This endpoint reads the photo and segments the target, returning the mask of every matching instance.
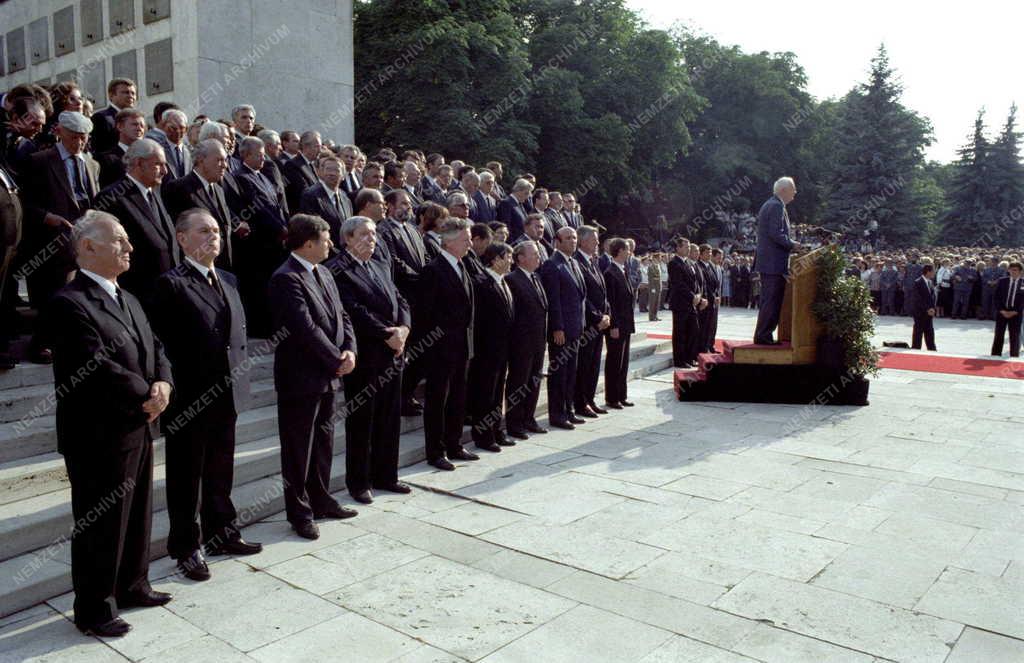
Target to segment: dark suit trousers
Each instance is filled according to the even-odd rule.
[[[763,344],[770,343],[773,339],[773,335],[779,323],[785,290],[785,280],[782,274],[761,274],[761,288],[759,309],[754,338],[754,342]]]
[[[346,485],[352,495],[377,486],[388,486],[398,481],[398,460],[401,419],[402,378],[403,360],[395,361],[394,355],[375,348],[366,350],[375,354],[372,362],[357,362],[355,371],[345,377]]]
[[[713,352],[717,333],[717,328],[719,313],[719,307],[710,305],[706,308],[707,316],[707,325],[706,330],[703,336],[705,346],[707,352]]]
[[[581,343],[578,353],[576,382],[574,392],[574,410],[579,411],[595,400],[600,370],[601,355],[605,336],[594,327],[587,327],[581,340],[586,342]]]
[[[607,341],[608,345],[605,363],[605,400],[609,403],[617,403],[627,400],[627,378],[629,367],[630,344],[631,334],[620,334],[620,338],[614,339],[609,335]]]
[[[672,314],[673,320],[672,332],[673,366],[680,367],[691,361],[696,361],[700,343],[700,330],[696,313],[689,311],[679,311],[673,310]]]
[[[912,336],[912,349],[921,349],[922,334],[927,348],[929,351],[936,351],[933,320],[931,316],[926,315],[919,317],[914,317]]]
[[[461,449],[461,439],[466,409],[466,385],[467,357],[466,352],[439,354],[436,347],[431,350],[430,364],[426,375],[424,415],[425,452],[428,460],[436,460],[446,453],[454,453]]]
[[[991,355],[1001,356],[1006,330],[1009,329],[1009,351],[1011,357],[1018,357],[1020,353],[1020,339],[1022,318],[1020,314],[1009,319],[1003,317],[1001,311],[997,311],[995,321],[995,333]]]
[[[124,451],[73,453],[64,456],[72,492],[72,509],[75,522],[71,545],[73,586],[75,591],[74,618],[76,624],[86,626],[101,624],[117,616],[117,598],[130,593],[149,590],[148,572],[151,525],[152,473],[152,443],[148,439],[141,447]]]
[[[559,422],[566,422],[573,408],[578,360],[578,354],[580,339],[567,339],[565,344],[561,346],[551,343],[548,347],[548,358],[549,364],[547,385],[549,418],[552,423]]]
[[[422,324],[417,325],[415,312],[413,313],[410,332],[406,345],[406,353],[410,353],[403,373],[402,386],[402,398],[404,402],[413,396],[416,389],[426,373],[429,362],[429,354],[424,340],[426,335],[422,329]]]
[[[231,391],[222,393],[194,417],[173,431],[169,429],[175,427],[175,419],[169,419],[166,448],[167,502],[170,527],[167,544],[168,554],[175,559],[185,558],[200,547],[201,542],[216,544],[238,537],[236,523],[237,513],[230,496],[233,480],[236,417]],[[188,408],[192,403],[183,403],[183,407]]]
[[[503,397],[506,385],[506,377],[508,370],[507,357],[482,354],[474,357],[470,372],[474,379],[469,385],[470,397],[473,407],[471,414],[473,422],[472,434],[474,441],[482,443],[496,442],[500,438],[503,406]]]
[[[538,343],[532,348],[517,339],[513,342],[509,364],[506,391],[506,430],[522,431],[526,425],[536,423],[535,413],[539,398],[543,367],[544,351],[544,343]]]
[[[296,523],[314,519],[315,515],[337,503],[330,495],[330,477],[333,454],[335,391],[329,391],[317,396],[308,396],[301,398],[290,398],[279,393],[277,405],[279,434],[281,447],[281,462],[287,518],[289,522]]]

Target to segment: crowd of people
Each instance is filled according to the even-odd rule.
[[[433,153],[380,149],[370,157],[354,145],[335,145],[316,132],[261,128],[252,105],[238,105],[229,119],[191,118],[171,102],[159,103],[151,118],[136,109],[137,84],[125,78],[109,82],[109,105],[91,115],[76,85],[18,86],[0,99],[0,219],[3,225],[2,303],[6,351],[22,278],[37,316],[27,358],[54,366],[58,446],[67,466],[75,524],[71,545],[75,624],[84,632],[117,637],[130,629],[118,609],[166,604],[172,597],[152,589],[148,576],[152,497],[152,440],[164,431],[170,554],[185,578],[209,579],[208,555],[260,553],[262,545],[242,539],[231,495],[237,418],[248,400],[253,338],[273,351],[285,513],[297,536],[318,538],[318,519],[356,516],[329,493],[336,423],[345,422],[346,488],[355,502],[372,504],[375,491],[409,493],[397,474],[401,415],[423,415],[426,461],[442,472],[480,457],[462,443],[465,423],[475,449],[496,454],[547,430],[536,419],[541,385],[546,377],[548,425],[567,430],[630,406],[627,378],[640,264],[631,239],[599,237],[596,227],[585,224],[573,193],[544,189],[527,173],[507,180],[498,161],[477,167]],[[720,280],[722,255],[695,248],[695,258]],[[603,353],[605,389],[602,404],[596,400]],[[709,290],[701,310],[719,302]],[[344,406],[337,410],[335,394],[344,390]],[[6,352],[5,369],[18,359]]]

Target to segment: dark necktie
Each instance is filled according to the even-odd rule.
[[[217,293],[221,299],[224,299],[225,297],[219,278],[217,278],[213,269],[209,269],[207,273],[208,282],[209,282],[211,286]]]
[[[336,191],[331,194],[331,198],[334,209],[337,216],[340,220],[344,221],[345,219],[342,210],[339,197],[339,193]]]
[[[465,291],[468,297],[471,293],[471,290],[467,272],[461,260],[456,263],[458,268],[459,275]]]
[[[121,288],[115,286],[115,292],[118,305],[129,321],[134,331],[135,328],[135,321],[130,309],[128,306],[126,301],[123,296]]]
[[[529,275],[532,283],[535,288],[537,292],[539,297],[545,308],[547,308],[548,303],[547,299],[546,294],[538,277],[535,273],[530,273]]]
[[[148,190],[146,196],[146,197],[153,219],[158,223],[156,224],[161,225],[161,217],[159,213],[159,209],[152,190]]]
[[[376,273],[373,269],[370,262],[369,261],[362,263],[362,264],[372,284],[382,293],[387,293],[386,289]]]
[[[90,197],[86,187],[78,157],[72,154],[70,157],[73,165],[74,193],[76,201],[88,201]]]
[[[1010,285],[1007,303],[1007,309],[1013,309],[1019,280],[1017,279],[1011,279],[1011,285]]]

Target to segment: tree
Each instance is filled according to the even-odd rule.
[[[923,164],[923,150],[931,141],[931,123],[901,103],[902,87],[890,65],[886,50],[883,44],[873,59],[868,82],[858,86],[842,100],[837,128],[835,167],[832,173],[826,211],[827,225],[846,232],[856,232],[864,229],[871,220],[877,221],[880,235],[895,245],[915,244],[922,238],[925,228],[911,192],[916,169]]]
[[[1017,106],[1013,103],[1001,133],[992,144],[989,151],[990,177],[991,196],[989,203],[995,222],[996,243],[1005,246],[1018,246],[1024,238],[1024,229],[1019,221],[1024,215],[1024,167],[1021,163],[1019,150],[1020,134],[1016,129],[1016,120]]]
[[[989,144],[984,134],[984,108],[977,115],[973,134],[968,143],[958,151],[958,158],[948,192],[949,208],[942,222],[940,237],[945,243],[961,245],[975,245],[993,229],[994,215],[990,205],[993,198],[990,180]],[[993,243],[987,240],[985,244]]]

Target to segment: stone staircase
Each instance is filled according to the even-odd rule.
[[[52,367],[23,364],[10,371],[0,372],[0,618],[71,590],[69,535],[72,523],[69,486],[62,457],[56,453],[55,406]],[[233,498],[239,514],[239,524],[246,525],[284,510],[281,485],[275,395],[272,378],[272,355],[265,344],[257,341],[250,344],[255,357],[251,375],[252,397],[249,408],[238,416]],[[165,556],[168,525],[166,507],[164,441],[162,437],[154,442],[153,521],[151,552],[154,558]],[[670,340],[650,339],[643,333],[634,335],[631,348],[630,379],[639,378],[671,367]],[[402,468],[424,460],[421,417],[403,417],[399,462]],[[344,490],[344,422],[337,423],[331,489]],[[542,388],[538,415],[546,414],[546,389]],[[603,391],[603,379],[597,388]]]

